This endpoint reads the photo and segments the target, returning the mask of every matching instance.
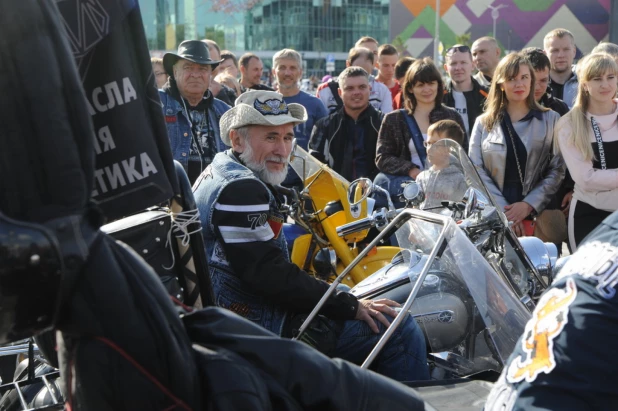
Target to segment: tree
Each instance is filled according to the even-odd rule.
[[[216,12],[221,12],[229,14],[246,11],[254,7],[261,0],[213,0],[207,2],[211,4],[211,11]],[[207,0],[202,0],[205,2]]]
[[[464,33],[464,34],[456,36],[456,43],[459,44],[465,45],[469,47],[471,47],[472,43],[471,38],[471,33]]]
[[[225,33],[223,30],[219,30],[214,27],[206,27],[205,30],[205,38],[211,40],[215,41],[220,48],[222,49],[226,49],[225,40]]]

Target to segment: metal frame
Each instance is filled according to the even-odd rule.
[[[391,235],[394,230],[400,227],[413,217],[426,221],[442,225],[442,229],[439,234],[436,243],[419,276],[416,281],[410,294],[400,311],[386,330],[361,367],[367,369],[373,361],[384,347],[398,326],[402,323],[423,283],[431,265],[440,250],[442,250],[446,239],[446,232],[455,224],[451,218],[433,213],[409,208],[404,208],[398,214],[385,228],[341,273],[331,284],[329,288],[314,308],[301,326],[297,334],[293,339],[299,339],[304,333],[325,303],[348,273],[378,244],[381,239]]]
[[[50,383],[61,377],[58,370],[39,376],[35,376],[35,352],[39,352],[38,347],[31,338],[28,342],[24,343],[0,347],[0,356],[6,356],[22,354],[28,353],[28,369],[26,379],[11,382],[6,384],[0,385],[0,397],[11,390],[15,390],[19,399],[22,411],[64,410],[65,403],[62,397],[60,399],[54,394],[55,388]],[[38,383],[42,383],[46,387],[53,402],[52,404],[37,408],[30,408],[22,391],[25,387]]]

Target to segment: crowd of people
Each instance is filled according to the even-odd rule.
[[[618,206],[618,110],[615,98],[618,90],[617,46],[605,42],[575,65],[576,40],[568,30],[556,29],[545,35],[543,48],[529,48],[503,56],[495,39],[483,36],[469,47],[460,43],[447,49],[444,58],[447,81],[430,58],[399,57],[393,45],[381,45],[373,38],[363,37],[351,48],[343,73],[319,86],[316,97],[301,90],[302,58],[298,52],[287,48],[274,54],[272,68],[278,91],[260,83],[264,65],[258,55],[249,52],[237,58],[211,41],[188,40],[153,65],[174,158],[184,166],[192,183],[200,214],[217,304],[233,311],[282,336],[289,337],[329,286],[291,263],[281,230],[284,217],[280,212],[280,200],[274,186],[302,184],[288,165],[294,141],[350,181],[367,176],[398,200],[402,181],[422,180],[428,172],[449,172],[448,159],[430,148],[443,138],[453,139],[465,149],[496,203],[502,209],[517,235],[536,235],[559,245],[568,239],[573,252],[581,240]],[[320,351],[356,362],[361,362],[395,314],[396,301],[386,300],[360,300],[344,290],[338,290],[328,301],[309,341]],[[398,380],[428,379],[424,338],[416,322],[409,318],[392,338],[374,366],[378,371]]]
[[[535,235],[560,247],[564,240],[573,252],[579,243],[605,216],[618,208],[618,164],[613,164],[614,141],[618,140],[615,117],[616,78],[609,60],[618,59],[618,45],[602,42],[588,55],[575,66],[576,42],[572,33],[564,29],[556,29],[546,34],[542,48],[531,47],[503,56],[497,41],[491,37],[478,38],[470,47],[458,44],[446,50],[443,67],[446,79],[431,59],[403,56],[390,44],[381,45],[371,37],[361,37],[350,50],[344,72],[320,85],[315,97],[301,90],[302,56],[294,50],[284,49],[274,54],[272,68],[275,86],[286,104],[301,104],[307,110],[307,121],[294,126],[297,143],[349,180],[367,176],[388,190],[397,204],[403,181],[416,178],[427,166],[426,140],[429,126],[441,120],[453,120],[463,128],[463,144],[496,202],[501,206],[517,235]],[[246,90],[274,90],[261,83],[264,64],[255,53],[246,53],[238,58],[232,52],[220,49],[213,40],[203,40],[206,46],[201,57],[188,49],[199,45],[199,41],[186,41],[179,47],[178,54],[168,53],[164,59],[152,59],[153,71],[162,99],[174,157],[184,165],[192,182],[211,163],[216,153],[225,150],[219,126],[220,118]],[[302,182],[290,167],[282,185],[297,186]]]

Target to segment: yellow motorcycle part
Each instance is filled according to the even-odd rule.
[[[290,257],[292,262],[300,268],[303,269],[307,256],[309,252],[312,239],[312,234],[303,234],[295,239],[293,244],[292,251]],[[314,259],[312,254],[310,262]]]
[[[394,256],[401,251],[401,248],[389,246],[377,246],[375,252],[371,252],[357,264],[354,268],[341,282],[347,285],[353,287],[361,281],[374,273],[389,264]],[[344,265],[341,260],[337,266],[337,274],[340,274],[348,265]],[[353,253],[355,258],[358,254],[358,249],[355,248]],[[330,281],[334,281],[335,278],[331,278]]]

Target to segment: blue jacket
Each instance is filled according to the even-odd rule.
[[[184,112],[182,104],[163,90],[159,90],[159,93],[165,118],[169,140],[174,159],[178,161],[182,164],[187,172],[192,138],[191,133],[191,125],[186,113]],[[211,106],[208,112],[210,123],[212,124],[215,134],[217,150],[219,152],[225,151],[228,147],[221,140],[219,124],[221,116],[231,107],[220,100],[214,98]]]

